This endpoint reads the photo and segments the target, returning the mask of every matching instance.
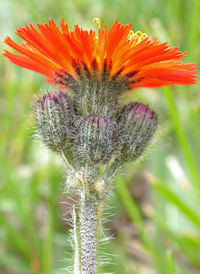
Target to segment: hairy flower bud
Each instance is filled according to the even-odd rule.
[[[66,148],[67,143],[68,144],[70,136],[70,131],[72,127],[72,123],[73,113],[74,113],[70,98],[65,94],[61,92],[49,94],[41,98],[38,102],[36,108],[36,117],[38,132],[41,137],[46,145],[52,150],[56,152]]]
[[[104,163],[110,159],[116,149],[116,143],[117,139],[116,135],[116,123],[110,119],[105,117],[91,116],[82,119],[79,125],[77,139],[79,156],[82,159],[80,160],[95,163]]]
[[[139,103],[130,103],[122,110],[119,123],[121,125],[124,137],[123,138],[123,144],[121,152],[122,153],[122,157],[125,162],[131,161],[135,159],[140,156],[149,142],[155,132],[157,125],[157,116],[154,111],[147,106],[143,104]]]

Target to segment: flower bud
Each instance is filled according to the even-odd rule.
[[[72,126],[72,122],[73,114],[74,113],[70,98],[65,94],[61,92],[49,94],[41,98],[38,102],[36,108],[36,117],[38,132],[41,137],[46,145],[52,150],[56,152],[66,148],[66,146],[70,140],[69,141]]]
[[[93,116],[88,116],[90,117],[83,118],[79,125],[77,139],[78,151],[82,161],[85,161],[95,163],[104,163],[111,159],[113,154],[116,149],[116,143],[117,139],[116,134],[116,123],[111,120],[111,119],[103,117]]]
[[[139,103],[130,103],[122,109],[121,116],[119,122],[122,128],[122,131],[124,136],[122,140],[123,144],[121,152],[123,160],[126,162],[132,161],[140,156],[148,144],[150,140],[154,134],[157,126],[157,116],[154,111],[147,106],[143,104]]]

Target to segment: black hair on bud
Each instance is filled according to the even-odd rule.
[[[150,140],[153,136],[156,130],[157,126],[157,116],[154,111],[147,106],[143,104],[139,103],[131,103],[123,108],[120,116],[119,123],[121,126],[123,134],[122,143],[123,141],[122,149],[121,151],[123,160],[126,162],[132,161],[140,156],[148,144]]]
[[[85,161],[96,164],[99,163],[104,163],[110,160],[116,150],[117,144],[116,123],[110,119],[105,117],[91,116],[82,119],[79,125],[77,139],[77,143],[78,153],[81,161]]]
[[[72,124],[73,120],[73,115],[74,113],[70,98],[65,94],[61,92],[49,94],[41,98],[38,102],[36,108],[36,120],[37,124],[38,132],[44,143],[52,150],[56,152],[66,148],[67,145],[70,141]]]

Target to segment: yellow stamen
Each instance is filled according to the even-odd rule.
[[[98,37],[95,37],[94,40],[96,47],[98,46]]]
[[[132,41],[135,40],[136,44],[140,43],[141,41],[148,37],[146,33],[142,33],[141,31],[136,31],[135,33],[131,30],[129,33],[128,37],[127,38],[127,39]]]
[[[101,22],[99,18],[95,18],[94,17],[93,22],[96,22],[98,25],[99,30],[101,26]]]
[[[131,38],[134,33],[131,29],[131,31],[129,33],[127,38],[129,38],[127,39]]]
[[[99,18],[95,18],[94,17],[93,22],[96,22],[98,25],[98,27],[100,30],[101,22]],[[94,41],[97,49],[98,45],[98,37],[95,37],[94,40]]]

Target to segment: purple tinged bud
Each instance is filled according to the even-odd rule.
[[[86,162],[93,163],[98,164],[98,163],[102,164],[110,160],[114,153],[116,148],[116,139],[117,141],[116,132],[116,123],[110,119],[105,117],[89,116],[90,117],[83,118],[80,123],[78,129],[77,141],[78,155],[79,159],[83,162],[88,161]]]
[[[121,111],[121,115],[119,121],[123,135],[122,142],[122,148],[121,152],[123,161],[128,162],[133,160],[139,157],[142,153],[155,133],[157,126],[157,116],[154,111],[147,106],[143,104],[139,103],[130,103]]]
[[[84,168],[82,168],[81,171],[82,176],[86,176],[86,172]]]
[[[57,152],[65,149],[67,145],[70,141],[71,134],[70,134],[72,126],[72,121],[74,113],[70,98],[65,94],[61,92],[49,94],[41,98],[38,102],[36,108],[36,117],[38,132],[41,137],[46,145],[52,150]]]

